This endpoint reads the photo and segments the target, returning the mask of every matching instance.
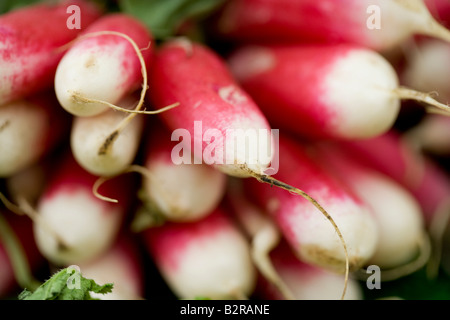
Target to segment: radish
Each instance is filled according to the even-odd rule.
[[[339,275],[319,267],[308,264],[298,259],[289,247],[285,242],[281,242],[270,254],[270,258],[277,272],[290,289],[296,300],[335,300],[339,295],[341,291],[341,279]],[[285,298],[266,278],[260,277],[255,294],[257,298],[265,300],[284,300]],[[345,300],[360,300],[364,299],[362,287],[356,279],[349,279],[347,292]]]
[[[148,93],[148,97],[155,107],[172,104],[176,102],[180,103],[178,108],[159,114],[169,130],[173,130],[172,140],[181,141],[183,152],[188,155],[187,161],[191,161],[190,152],[195,156],[194,163],[207,163],[228,174],[241,177],[250,175],[249,171],[261,174],[266,170],[272,160],[272,149],[273,139],[270,126],[258,107],[251,99],[236,83],[230,74],[224,62],[214,51],[200,44],[181,40],[174,40],[164,44],[156,54],[155,60],[149,73],[149,81],[152,88]],[[227,130],[241,130],[249,134],[254,133],[256,138],[257,152],[251,152],[252,144],[242,143],[226,149],[226,145],[231,147],[235,140],[232,134],[227,134]]]
[[[337,176],[352,188],[358,196],[370,206],[377,222],[379,235],[378,242],[375,252],[367,262],[367,265],[376,265],[387,272],[383,272],[382,280],[400,277],[415,271],[423,266],[429,257],[429,245],[422,210],[419,203],[406,188],[391,178],[374,169],[361,164],[343,151],[335,143],[317,143],[311,146],[315,159],[332,174]]]
[[[430,12],[436,20],[443,24],[447,28],[450,24],[450,2],[446,0],[425,0],[425,3]]]
[[[281,0],[277,1],[259,0],[234,0],[228,2],[218,20],[217,27],[219,34],[223,35],[229,39],[241,41],[278,42],[309,42],[350,43],[359,45],[379,51],[387,50],[399,45],[414,34],[423,34],[450,41],[450,32],[435,20],[422,0],[348,0],[344,1],[326,0],[322,1],[302,0]]]
[[[92,189],[97,177],[87,172],[77,164],[71,154],[66,154],[61,160],[38,202],[36,210],[32,208],[23,208],[28,211],[36,211],[34,223],[34,235],[40,252],[54,265],[60,265],[75,264],[91,260],[111,247],[125,218],[133,190],[133,184],[125,175],[112,180],[103,186],[103,192],[107,195],[117,198],[119,203],[112,204],[99,199],[94,196]]]
[[[98,115],[138,88],[142,82],[142,75],[150,61],[152,54],[152,36],[143,24],[134,18],[125,14],[118,13],[105,15],[94,23],[82,33],[78,39],[72,44],[59,63],[56,72],[54,80],[56,94],[61,105],[65,110],[76,116],[89,116]]]
[[[128,119],[125,115],[114,110],[107,110],[95,116],[85,117],[75,116],[72,127],[70,137],[70,143],[72,152],[79,165],[92,174],[99,176],[112,176],[124,172],[131,164],[135,158],[140,144],[144,123],[142,118],[138,117],[132,119],[128,126],[124,128],[113,144],[109,143],[105,144],[107,137],[113,134],[117,127],[122,125]],[[121,105],[125,107],[132,107],[135,102],[131,96],[122,99]]]
[[[61,1],[56,4],[40,4],[30,5],[10,12],[0,16],[0,105],[16,100],[45,89],[50,89],[53,85],[55,71],[59,62],[63,55],[58,49],[73,39],[90,24],[100,17],[101,11],[89,1],[77,0]],[[67,9],[71,4],[80,7],[80,29],[71,29],[67,27],[68,14]],[[30,22],[40,20],[31,31]]]
[[[7,210],[2,209],[0,213],[0,297],[5,297],[13,292],[20,287],[32,289],[40,284],[34,277],[36,273],[44,264],[44,258],[39,252],[32,235],[32,222],[26,217],[20,217]]]
[[[448,107],[432,99],[429,95],[400,87],[396,72],[386,59],[376,52],[355,45],[334,45],[313,44],[307,45],[247,46],[239,48],[230,56],[228,61],[232,71],[244,89],[251,95],[273,126],[286,129],[305,136],[317,138],[350,139],[365,139],[382,134],[391,128],[398,116],[400,108],[400,99],[412,99],[430,104],[438,110],[448,112]]]
[[[113,283],[114,286],[111,293],[105,294],[92,294],[92,297],[103,300],[139,300],[144,298],[144,276],[140,252],[138,250],[136,240],[130,235],[122,233],[118,237],[117,241],[105,252],[101,255],[88,262],[77,264],[84,277],[95,280],[98,284]]]
[[[341,141],[338,146],[356,160],[381,172],[392,178],[408,189],[419,202],[422,209],[427,227],[439,212],[450,205],[449,199],[450,189],[450,180],[448,174],[429,159],[425,157],[411,146],[398,132],[392,130],[387,133],[375,138],[369,139],[365,141]]]
[[[157,212],[165,219],[177,222],[187,222],[201,219],[214,210],[219,204],[225,194],[226,178],[225,174],[205,164],[192,165],[183,163],[175,164],[172,160],[172,150],[175,144],[171,139],[170,131],[160,123],[155,121],[151,126],[146,144],[145,172],[142,184],[141,199],[148,209],[155,207]]]
[[[249,245],[246,239],[222,208],[219,207],[202,219],[194,222],[180,223],[167,222],[161,226],[147,229],[142,232],[143,241],[147,247],[152,258],[166,282],[177,297],[183,299],[207,298],[212,299],[237,299],[249,297],[253,292],[256,279],[256,272],[251,257]]]
[[[70,117],[61,110],[53,92],[43,92],[24,99],[8,103],[0,107],[0,177],[9,177],[15,174],[36,162],[53,149],[62,141],[67,134],[67,130],[70,125]]]
[[[317,201],[296,187],[270,177],[278,171],[278,131],[271,128],[262,112],[247,93],[241,89],[229,71],[225,61],[211,50],[197,43],[178,39],[166,43],[155,55],[155,60],[150,71],[149,81],[152,88],[147,94],[154,107],[172,104],[179,101],[179,107],[160,114],[161,118],[172,133],[172,140],[181,141],[174,149],[173,161],[190,163],[192,153],[195,164],[206,163],[231,176],[240,177],[252,177],[260,181],[299,195],[313,204],[333,225],[341,239],[347,261],[345,266],[349,266],[345,242],[332,218]]]
[[[250,198],[265,211],[272,215],[283,235],[301,260],[336,272],[342,272],[348,268],[345,264],[349,263],[348,270],[359,270],[374,254],[378,240],[378,234],[376,221],[369,209],[347,186],[322,169],[308,156],[304,147],[297,141],[284,135],[280,135],[279,153],[280,157],[280,169],[274,177],[302,189],[322,205],[325,210],[332,213],[336,226],[332,227],[328,220],[317,215],[312,204],[302,198],[290,193],[259,183],[252,179],[245,179],[244,184],[244,189]],[[345,241],[346,247],[341,247],[339,241],[342,237]],[[337,226],[341,234],[336,232]]]

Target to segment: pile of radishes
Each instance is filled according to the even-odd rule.
[[[450,2],[446,0],[229,0],[202,20],[203,42],[181,32],[172,38],[157,39],[143,21],[127,13],[105,11],[89,0],[62,0],[54,4],[38,3],[0,14],[0,299],[11,298],[25,288],[30,290],[62,268],[76,265],[84,276],[101,284],[114,283],[114,290],[99,299],[157,299],[156,290],[167,290],[160,297],[183,299],[365,299],[364,291],[427,268],[430,279],[449,267],[445,233],[450,215],[450,179],[443,159],[450,154],[450,84],[450,33],[444,25],[450,24]],[[238,144],[228,153],[233,131],[259,132],[257,145]],[[67,19],[78,12],[82,27],[71,28]],[[39,27],[30,25],[39,16]]]

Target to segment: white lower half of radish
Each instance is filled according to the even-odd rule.
[[[47,116],[43,110],[25,101],[17,101],[0,107],[0,177],[6,177],[18,172],[35,161],[41,154],[43,150],[43,140],[47,131]]]
[[[113,42],[109,44],[95,45],[90,44],[94,39],[87,39],[72,48],[64,55],[57,68],[55,76],[55,91],[58,99],[62,107],[70,113],[77,116],[91,116],[99,114],[109,107],[100,103],[87,103],[76,98],[76,94],[84,98],[101,100],[110,103],[115,104],[126,94],[135,88],[129,88],[130,74],[133,73],[126,68],[127,64],[128,50],[125,48],[130,45],[125,42]]]
[[[333,225],[312,205],[298,204],[294,202],[292,206],[292,214],[286,214],[284,219],[282,228],[290,228],[293,240],[291,242],[302,260],[315,265],[339,272],[344,272],[345,251]],[[325,210],[330,214],[341,232],[347,247],[349,257],[350,269],[357,269],[363,266],[372,256],[375,251],[378,240],[377,224],[369,210],[362,209],[361,205],[347,199],[339,199],[329,200],[330,196],[326,191],[321,195],[315,194],[315,199],[324,206]]]
[[[398,115],[400,108],[400,101],[393,92],[398,86],[398,79],[395,71],[391,65],[378,53],[366,50],[353,50],[336,61],[323,83],[324,93],[319,99],[329,106],[333,106],[334,117],[331,125],[336,133],[340,136],[348,138],[363,138],[375,136],[384,133],[392,127]]]
[[[226,176],[221,172],[205,164],[184,164],[176,165],[163,159],[160,161],[155,159],[146,164],[152,176],[144,180],[144,187],[149,200],[153,201],[169,221],[194,221],[200,219],[205,216],[216,208],[223,197],[225,192]]]
[[[319,268],[312,266],[303,266],[299,268],[295,268],[294,266],[283,266],[277,263],[276,269],[283,280],[287,285],[297,300],[336,300],[340,298],[342,294],[343,280],[341,275]],[[345,297],[345,300],[363,300],[363,292],[357,280],[349,279],[347,286]]]
[[[233,299],[245,296],[249,296],[253,291],[256,279],[256,272],[251,259],[250,250],[249,246],[245,238],[236,231],[219,231],[208,236],[208,239],[203,239],[193,240],[184,245],[184,249],[179,251],[177,258],[178,265],[175,267],[162,269],[165,279],[175,293],[182,299],[194,299],[198,297],[204,297],[212,299]]]
[[[43,224],[34,222],[35,239],[41,253],[50,261],[54,263],[67,265],[81,263],[92,259],[107,250],[114,240],[120,227],[123,216],[119,209],[114,208],[94,197],[90,188],[82,188],[76,189],[72,187],[62,190],[48,198],[44,197],[39,204],[37,209]],[[61,248],[55,234],[68,246],[67,250]]]
[[[379,235],[379,239],[376,251],[367,264],[376,264],[381,268],[391,268],[400,266],[410,261],[417,255],[420,247],[420,243],[423,241],[424,225],[423,217],[420,206],[413,196],[403,188],[391,180],[380,175],[374,174],[372,175],[362,176],[358,179],[354,181],[355,190],[363,200],[367,202],[373,210],[378,225]]]
[[[273,131],[260,117],[250,118],[242,118],[242,121],[234,121],[227,131],[223,139],[224,153],[224,163],[215,165],[216,168],[226,174],[237,177],[250,177],[249,172],[260,174],[264,174],[264,171],[270,166],[274,156],[276,139],[274,139]],[[203,156],[208,155],[205,151]]]
[[[143,126],[144,119],[138,116],[133,118],[131,122],[118,135],[116,139],[110,146],[105,153],[98,154],[108,138],[116,129],[120,123],[126,116],[122,113],[112,110],[108,110],[98,115],[90,117],[75,117],[73,122],[70,140],[72,153],[79,164],[87,171],[95,175],[102,176],[110,176],[118,174],[124,171],[132,162],[135,158],[140,142]]]

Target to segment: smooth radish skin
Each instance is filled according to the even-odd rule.
[[[447,27],[450,25],[450,2],[446,0],[425,0],[425,5],[426,3],[427,7],[435,19]]]
[[[376,251],[368,261],[366,265],[376,265],[383,269],[391,269],[401,267],[408,264],[419,256],[414,266],[410,264],[407,270],[396,269],[398,273],[405,276],[404,272],[412,272],[423,266],[429,256],[428,239],[426,232],[424,218],[420,205],[411,193],[400,183],[372,168],[364,165],[355,160],[332,143],[313,144],[314,157],[332,174],[337,176],[352,188],[359,197],[368,204],[377,222],[379,235]]]
[[[251,42],[309,42],[350,43],[359,45],[379,51],[383,51],[398,46],[415,34],[421,34],[443,39],[449,41],[450,33],[433,18],[422,0],[346,0],[342,1],[328,0],[321,1],[307,0],[281,0],[277,1],[259,0],[234,0],[227,3],[217,23],[218,33],[230,39]]]
[[[33,275],[44,265],[45,261],[43,257],[38,250],[32,234],[32,222],[26,217],[17,215],[7,210],[2,209],[0,213],[0,297],[6,297],[10,294],[15,294],[15,290],[20,290],[20,288],[30,288],[37,283]]]
[[[125,234],[120,234],[117,240],[110,249],[101,255],[86,263],[77,264],[81,272],[84,277],[95,280],[99,284],[113,283],[114,285],[112,292],[107,294],[92,294],[92,297],[103,300],[139,300],[144,298],[144,275],[142,265],[142,258],[137,248],[137,243],[131,235]]]
[[[436,103],[427,95],[404,88],[399,87],[399,81],[395,70],[384,57],[374,51],[354,45],[333,45],[316,44],[312,45],[246,46],[237,49],[228,59],[230,68],[242,86],[253,98],[273,126],[286,129],[310,137],[341,139],[365,139],[379,135],[389,130],[393,125],[398,116],[400,108],[400,99],[409,99],[422,100],[448,112],[448,106]]]
[[[113,110],[107,110],[98,115],[89,117],[74,117],[70,137],[70,143],[72,152],[76,160],[84,169],[93,174],[99,176],[112,176],[124,172],[132,163],[136,156],[140,143],[143,131],[144,121],[143,117],[134,117],[115,140],[113,144],[105,143],[105,141],[127,117],[124,113]],[[120,104],[125,107],[133,108],[135,101],[131,96],[122,99]]]
[[[151,34],[143,24],[133,17],[121,13],[104,15],[83,32],[77,40],[72,44],[58,65],[54,81],[56,94],[61,105],[67,112],[77,116],[92,116],[100,114],[120,101],[124,97],[138,89],[144,81],[143,76],[144,70],[151,60],[153,48],[152,42],[153,38]],[[138,46],[138,53],[133,45]]]
[[[195,221],[203,218],[214,210],[219,204],[225,194],[227,178],[225,174],[206,164],[174,164],[172,157],[172,151],[176,143],[171,140],[171,133],[166,127],[155,121],[151,126],[146,144],[145,172],[142,184],[141,199],[149,208],[155,206],[161,217],[170,221],[180,222]]]
[[[251,258],[250,247],[245,237],[222,208],[216,208],[214,211],[199,221],[186,223],[167,223],[159,227],[146,229],[142,234],[143,240],[162,275],[173,292],[181,299],[194,299],[200,297],[212,299],[235,299],[248,298],[253,292],[256,281],[256,271]]]
[[[118,203],[110,203],[97,198],[92,192],[92,188],[97,178],[80,167],[70,154],[64,156],[59,166],[55,171],[37,205],[36,210],[37,214],[34,223],[34,235],[40,251],[50,262],[56,265],[69,265],[88,261],[105,252],[113,243],[126,216],[133,188],[133,184],[127,175],[116,178],[103,185],[101,192],[118,200]]]
[[[302,198],[283,190],[259,183],[253,179],[245,179],[243,188],[250,198],[254,202],[274,218],[283,235],[291,246],[298,257],[304,261],[333,271],[344,272],[346,263],[346,252],[348,253],[349,270],[358,270],[369,260],[375,251],[378,240],[377,226],[375,220],[366,204],[361,200],[344,184],[314,163],[312,159],[307,155],[306,150],[300,143],[284,135],[280,135],[279,153],[280,157],[280,169],[275,178],[295,186],[303,190],[321,204],[335,222],[335,226],[321,216],[311,203]],[[342,238],[346,244],[346,251],[341,242]],[[340,229],[340,235],[336,231],[336,226]]]
[[[56,68],[64,53],[57,49],[74,39],[80,32],[101,16],[101,11],[89,1],[70,1],[60,1],[57,5],[43,4],[30,5],[10,12],[0,16],[0,105],[10,102],[52,87]],[[81,29],[69,29],[66,24],[70,16],[67,12],[67,8],[71,5],[79,6]],[[30,23],[40,20],[30,32]]]
[[[342,280],[339,275],[319,267],[308,264],[298,259],[289,247],[285,242],[281,242],[270,254],[270,258],[277,272],[293,294],[295,300],[336,300],[340,295],[342,288]],[[285,300],[285,298],[267,279],[260,277],[255,294],[259,299],[268,300]],[[353,279],[349,279],[345,300],[363,300],[363,290],[357,280]]]
[[[70,118],[66,113],[62,111],[53,92],[43,92],[24,99],[8,103],[0,107],[0,177],[9,177],[35,163],[54,148],[67,136],[70,123]]]
[[[255,173],[262,175],[272,162],[273,148],[273,138],[270,127],[266,119],[258,107],[248,95],[239,86],[231,75],[225,63],[215,52],[200,44],[182,40],[169,41],[159,49],[149,74],[149,82],[152,89],[148,91],[148,96],[153,105],[157,107],[180,102],[178,107],[160,114],[164,122],[170,130],[183,129],[187,130],[191,139],[187,141],[179,136],[174,136],[173,140],[181,141],[186,151],[192,150],[196,161],[203,163],[213,163],[216,168],[229,175],[241,177],[247,177]],[[234,138],[226,134],[227,130],[239,130],[256,133],[259,139],[258,149],[256,155],[249,152],[249,148],[256,146],[243,143],[235,145],[235,152],[226,149],[226,145]],[[215,155],[207,148],[215,145]],[[206,138],[207,131],[214,134]],[[196,130],[196,122],[200,125],[200,129]]]

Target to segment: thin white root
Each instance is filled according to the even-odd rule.
[[[344,300],[348,284],[349,272],[350,267],[349,260],[349,256],[347,246],[343,236],[339,228],[332,217],[330,215],[318,202],[305,192],[299,189],[289,185],[274,178],[270,176],[264,175],[251,171],[248,173],[259,181],[265,183],[278,187],[287,191],[295,195],[300,195],[314,205],[325,217],[332,225],[336,232],[342,244],[344,250],[345,258],[345,266],[344,287],[341,298],[341,300]]]
[[[416,91],[415,90],[403,87],[399,87],[395,89],[394,88],[393,92],[398,98],[402,99],[406,99],[413,100],[424,103],[427,105],[425,108],[427,112],[431,113],[435,113],[443,115],[450,116],[450,106],[446,104],[441,103],[436,100],[432,98],[431,93],[427,93]]]
[[[276,287],[286,300],[294,300],[295,298],[293,294],[281,278],[275,269],[270,259],[270,253],[276,246],[279,243],[280,237],[279,231],[269,225],[259,230],[252,239],[252,256],[256,265],[262,274]]]

